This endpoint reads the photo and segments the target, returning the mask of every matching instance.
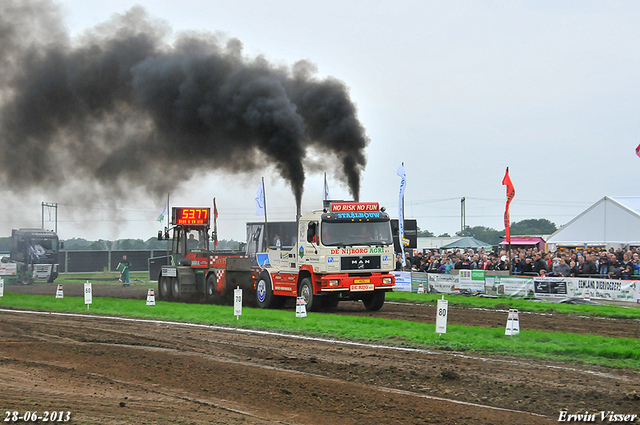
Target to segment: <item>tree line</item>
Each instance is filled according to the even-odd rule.
[[[528,219],[518,222],[513,222],[510,226],[510,232],[512,236],[534,236],[549,235],[558,230],[556,224],[546,219]],[[473,237],[490,245],[497,245],[502,242],[505,236],[505,231],[483,226],[473,226],[475,227],[466,226],[464,230],[455,232],[455,235],[461,237],[468,236]],[[435,234],[426,230],[423,231],[418,227],[417,237],[436,237]],[[437,237],[451,237],[447,232]]]
[[[103,240],[91,241],[80,238],[75,238],[64,240],[64,250],[119,250],[167,250],[167,241],[158,241],[157,237],[152,237],[146,240],[136,239]],[[510,228],[512,236],[550,235],[558,229],[554,223],[546,219],[528,219],[512,223]],[[456,237],[471,236],[490,245],[498,245],[503,239],[506,231],[483,226],[467,227],[462,231],[455,232]],[[224,250],[241,250],[245,242],[224,239],[219,241],[217,249]],[[9,251],[11,241],[10,237],[0,238],[0,251]],[[422,230],[418,227],[417,237],[436,237],[434,233],[427,230]],[[447,232],[437,237],[450,237]]]

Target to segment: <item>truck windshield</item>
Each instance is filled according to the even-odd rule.
[[[389,245],[393,243],[390,221],[380,221],[378,222],[322,222],[321,233],[321,240],[323,245],[328,246],[345,246],[364,245],[368,246],[377,245]]]
[[[30,242],[30,246],[36,249],[40,249],[41,248],[47,251],[58,251],[58,240],[56,239],[34,238],[31,238],[29,242]]]

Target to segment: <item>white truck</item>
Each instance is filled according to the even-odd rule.
[[[367,309],[372,311],[379,310],[384,304],[386,292],[392,291],[395,285],[394,276],[390,273],[395,267],[393,240],[389,214],[375,202],[341,202],[325,202],[325,209],[302,215],[297,223],[297,242],[290,250],[272,249],[256,255],[260,269],[256,283],[256,302],[260,308],[276,308],[282,305],[287,297],[303,297],[308,311],[315,311],[321,308],[335,308],[340,300],[361,300]]]

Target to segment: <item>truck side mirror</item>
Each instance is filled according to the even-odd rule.
[[[312,242],[313,242],[316,235],[316,223],[314,222],[309,222],[307,230],[307,242],[311,243]]]
[[[61,240],[59,244],[60,248],[58,249],[64,249],[64,242],[62,241]]]
[[[161,229],[160,231],[158,231],[157,237],[159,241],[162,241],[163,239],[163,233]]]

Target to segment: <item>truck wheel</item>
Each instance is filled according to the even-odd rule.
[[[179,278],[175,277],[171,279],[171,288],[172,296],[174,300],[180,300],[181,298],[180,285]]]
[[[314,295],[313,291],[313,287],[309,277],[302,279],[299,287],[298,296],[304,298],[307,311],[317,311],[321,307],[322,301],[321,297]]]
[[[322,305],[323,309],[330,310],[336,309],[339,303],[339,299],[338,298],[330,297],[324,297],[322,300]]]
[[[366,296],[363,300],[364,305],[366,309],[372,311],[376,311],[380,309],[383,305],[385,300],[385,292],[381,291],[374,291],[373,293]]]
[[[160,275],[158,282],[158,289],[159,295],[161,300],[165,300],[167,301],[171,299],[171,286],[169,278],[161,276]]]
[[[217,289],[217,278],[215,273],[211,273],[207,278],[206,283],[206,292],[205,297],[207,303],[213,303],[217,304],[220,303],[220,295]]]
[[[256,303],[259,308],[274,308],[276,303],[275,296],[273,295],[272,284],[269,273],[264,271],[260,273],[256,286]]]

